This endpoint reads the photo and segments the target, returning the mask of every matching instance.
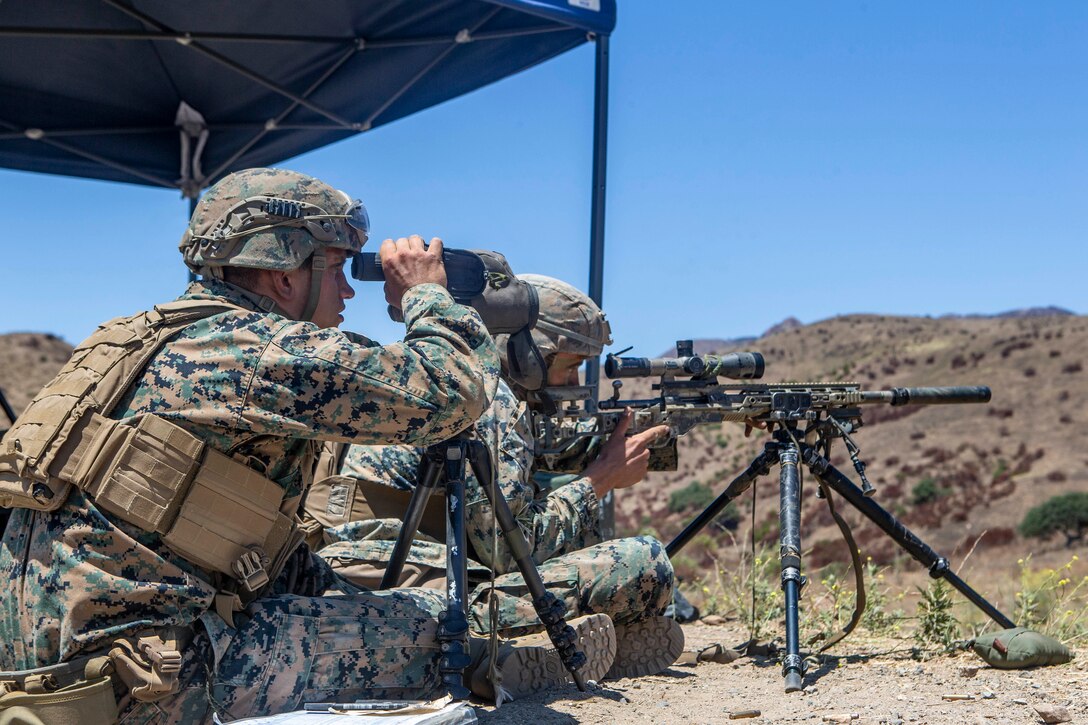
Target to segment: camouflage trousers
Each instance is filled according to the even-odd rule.
[[[567,605],[567,618],[596,613],[606,613],[617,626],[661,614],[671,601],[674,574],[663,545],[653,537],[633,537],[609,541],[549,559],[537,567],[545,586]],[[338,574],[356,586],[367,588],[376,586],[393,547],[389,541],[339,541],[318,552]],[[495,579],[496,622],[498,631],[509,638],[542,630],[526,585],[520,574],[508,573]],[[445,547],[441,544],[416,540],[411,547],[406,568],[412,584],[444,589]],[[475,586],[468,599],[470,626],[475,633],[486,634],[490,629],[490,581],[484,581]],[[487,576],[487,570],[476,563],[470,566],[470,579],[476,582]]]
[[[214,710],[224,722],[243,717],[273,714],[299,709],[307,702],[348,702],[358,699],[411,699],[432,696],[439,689],[437,630],[437,614],[446,607],[441,592],[419,589],[401,589],[350,596],[307,597],[287,595],[260,599],[247,608],[232,632],[212,613],[197,623],[195,640],[185,651],[181,673],[182,689],[178,694],[155,703],[122,702],[122,725],[210,723]]]

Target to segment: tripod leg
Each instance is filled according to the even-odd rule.
[[[799,452],[796,444],[791,440],[786,442],[779,454],[780,472],[780,532],[781,580],[785,603],[786,637],[786,653],[783,660],[783,671],[786,693],[802,690],[803,662],[799,652],[799,622],[798,603],[801,583],[800,498]]]
[[[1015,624],[949,569],[949,561],[937,554],[891,514],[862,492],[853,482],[810,446],[804,445],[804,461],[815,476],[840,495],[880,528],[916,560],[928,568],[931,577],[944,579],[994,621],[1003,627],[1012,628]]]
[[[586,662],[585,654],[577,649],[576,633],[565,621],[566,610],[563,602],[546,589],[531,555],[527,541],[517,524],[506,500],[492,487],[493,471],[489,452],[482,442],[474,440],[468,442],[470,464],[488,499],[508,547],[513,555],[531,596],[533,605],[564,666],[570,673],[580,691],[585,691],[585,679],[579,670]]]
[[[681,550],[688,542],[708,524],[716,518],[729,502],[738,497],[748,489],[756,478],[769,472],[770,466],[779,460],[775,443],[767,443],[763,450],[750,464],[747,468],[730,483],[728,487],[677,535],[666,547],[667,556],[671,557]]]
[[[396,587],[399,583],[406,558],[418,529],[424,513],[426,505],[437,484],[442,468],[444,457],[445,444],[426,449],[421,460],[417,485],[412,494],[407,512],[398,535],[390,561],[385,571],[380,586],[382,590]]]
[[[468,644],[468,625],[465,596],[467,585],[467,563],[464,498],[465,488],[465,460],[467,449],[467,440],[455,439],[445,446],[445,484],[447,505],[446,536],[447,558],[447,610],[439,616],[438,640],[442,651],[439,667],[441,678],[454,700],[466,700],[470,693],[463,683],[463,673],[471,661]]]

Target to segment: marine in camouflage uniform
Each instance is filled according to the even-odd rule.
[[[498,489],[509,504],[547,588],[566,602],[568,614],[607,613],[615,623],[620,649],[610,675],[644,674],[666,668],[682,650],[683,636],[677,624],[659,617],[671,600],[673,571],[662,544],[650,536],[603,541],[601,531],[600,485],[593,480],[598,470],[589,462],[583,474],[552,490],[548,480],[534,475],[534,438],[528,408],[504,379],[490,407],[473,428],[493,454]],[[414,487],[422,452],[414,447],[350,445],[339,467],[340,477],[316,482],[306,512],[323,525],[327,546],[318,551],[341,574],[363,586],[377,586],[400,525],[396,520],[360,521],[341,503],[359,492],[343,491],[354,482],[373,496],[381,496],[377,483],[407,491]],[[470,578],[479,582],[490,568],[497,576],[493,594],[489,581],[478,584],[469,598],[471,624],[479,633],[489,630],[491,599],[495,599],[497,629],[506,636],[536,630],[540,625],[514,559],[502,536],[480,483],[469,469],[466,474],[466,529],[471,556],[478,565],[470,568]],[[540,320],[532,334],[546,364],[551,385],[577,384],[577,367],[586,357],[599,354],[610,339],[607,322],[597,306],[578,290],[555,279],[534,275],[518,275],[536,288],[540,301]],[[409,582],[438,584],[445,571],[445,546],[420,534],[407,557]],[[628,464],[626,486],[642,478],[646,469],[644,459]],[[633,455],[643,457],[640,447],[657,436],[657,430],[645,432]],[[625,442],[621,432],[611,451]]]
[[[151,416],[163,419],[270,480],[280,489],[273,505],[292,518],[307,483],[316,441],[423,444],[443,440],[462,430],[483,412],[495,388],[500,361],[476,311],[457,304],[443,286],[440,243],[425,251],[418,237],[383,244],[388,298],[402,307],[407,327],[404,342],[381,347],[337,329],[344,299],[354,296],[343,275],[344,260],[365,242],[367,220],[361,205],[315,179],[288,171],[257,169],[232,174],[210,189],[197,207],[181,246],[189,266],[205,276],[187,289],[181,300],[203,300],[235,306],[190,324],[159,348],[107,416],[127,425]],[[292,710],[306,701],[426,696],[438,687],[437,614],[444,609],[444,598],[434,590],[410,589],[330,597],[320,596],[335,579],[327,565],[303,546],[295,551],[279,578],[237,612],[216,613],[232,583],[180,555],[162,537],[106,511],[87,492],[74,488],[53,512],[15,508],[0,544],[0,569],[10,588],[0,604],[0,670],[23,670],[108,652],[116,638],[155,634],[155,642],[180,640],[180,690],[142,702],[116,684],[124,723],[194,723],[209,720],[213,710],[230,719]],[[3,445],[19,437],[18,425]]]

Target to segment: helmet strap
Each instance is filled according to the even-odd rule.
[[[319,248],[311,255],[311,281],[308,299],[300,320],[307,321],[312,321],[319,302],[323,277],[326,267],[326,257],[323,248]]]
[[[574,341],[581,343],[598,350],[597,355],[603,348],[601,341],[580,334],[574,331],[538,318],[535,324],[535,328],[547,332],[564,336]]]
[[[541,352],[535,343],[529,328],[525,327],[521,330],[510,335],[507,342],[507,372],[510,379],[525,390],[533,391],[541,389],[547,383],[547,364]]]
[[[217,282],[231,289],[250,302],[257,308],[264,312],[273,313],[290,319],[290,315],[271,297],[266,295],[259,295],[254,292],[220,278]]]

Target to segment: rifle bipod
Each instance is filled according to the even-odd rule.
[[[563,602],[546,589],[530,553],[529,547],[507,503],[495,486],[490,454],[483,442],[462,435],[425,449],[415,489],[381,584],[382,589],[395,587],[400,578],[412,542],[419,527],[429,497],[440,483],[446,490],[447,610],[439,616],[438,636],[442,652],[440,667],[442,681],[453,699],[464,700],[470,695],[461,678],[470,662],[465,594],[467,590],[467,544],[465,530],[465,465],[467,460],[487,497],[509,549],[513,555],[531,596],[534,608],[562,662],[581,692],[586,690],[585,681],[580,671],[587,659],[577,647],[577,634],[565,621],[566,608]]]
[[[774,431],[774,440],[766,443],[763,450],[738,477],[667,545],[666,552],[671,558],[679,551],[732,501],[746,491],[758,477],[769,473],[772,466],[777,463],[780,469],[779,498],[781,579],[785,602],[786,645],[782,663],[786,693],[800,691],[805,668],[800,652],[798,629],[799,615],[799,599],[804,579],[801,575],[800,515],[801,507],[801,462],[829,490],[834,491],[875,524],[904,550],[928,569],[931,577],[943,579],[1003,628],[1015,627],[1014,623],[950,570],[948,560],[938,555],[891,514],[869,497],[812,445],[807,444],[795,428],[788,425]]]

